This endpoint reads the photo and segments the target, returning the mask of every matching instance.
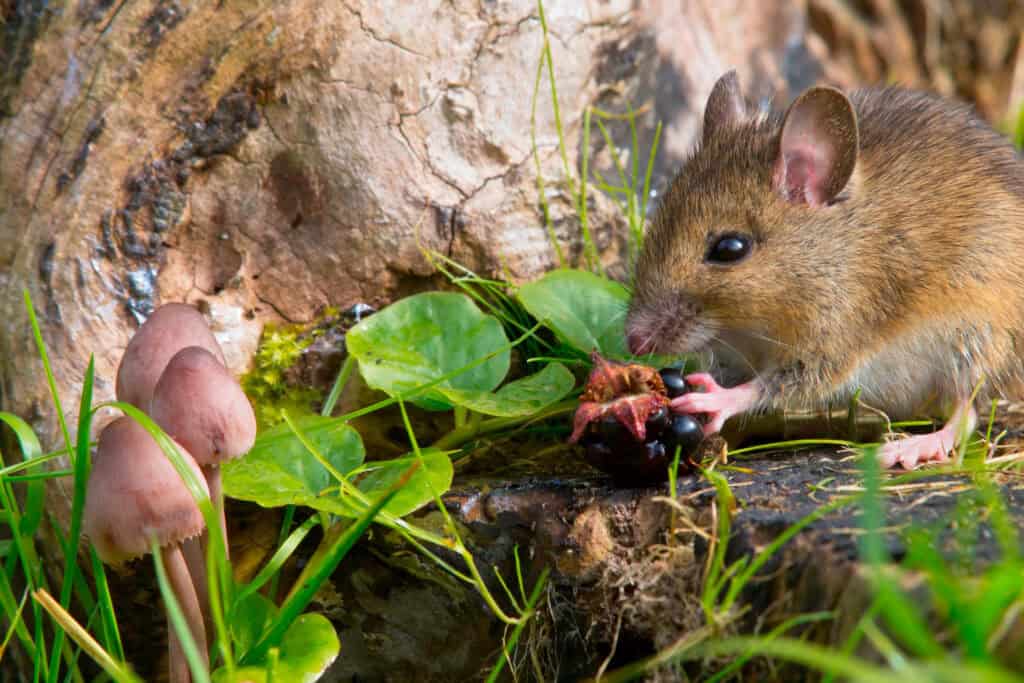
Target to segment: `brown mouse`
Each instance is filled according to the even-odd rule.
[[[668,189],[647,234],[637,265],[634,294],[627,319],[627,335],[633,353],[706,353],[710,370],[688,379],[704,389],[673,400],[674,411],[708,414],[707,433],[717,432],[728,418],[751,411],[817,409],[847,401],[860,389],[862,400],[898,420],[934,407],[950,420],[935,433],[891,441],[880,450],[884,466],[945,460],[960,436],[976,426],[978,401],[1019,390],[1024,371],[1019,340],[1024,340],[1024,164],[1009,142],[963,105],[926,93],[894,88],[858,90],[847,95],[831,87],[814,87],[801,94],[784,113],[752,113],[742,96],[734,71],[717,81],[705,109],[703,138]]]

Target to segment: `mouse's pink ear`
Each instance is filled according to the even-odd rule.
[[[736,125],[747,117],[747,111],[746,104],[741,92],[737,75],[735,70],[731,70],[717,80],[709,97],[704,114],[703,131],[703,141],[705,145],[716,131],[722,128]]]
[[[841,192],[848,182],[854,170],[859,145],[857,119],[851,103],[843,93],[831,87],[815,87],[806,91],[795,100],[786,113],[779,141],[779,149],[773,171],[773,186],[787,201],[815,206],[827,205]]]

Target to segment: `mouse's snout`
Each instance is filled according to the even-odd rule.
[[[629,350],[632,354],[637,356],[649,354],[654,352],[655,346],[653,338],[641,329],[630,329],[627,327],[626,333],[627,343]]]
[[[625,328],[627,345],[631,353],[638,356],[656,353],[687,351],[686,347],[694,342],[693,334],[696,330],[700,307],[689,296],[677,295],[660,299],[652,305],[634,301],[627,316]]]

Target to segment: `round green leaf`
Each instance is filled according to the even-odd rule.
[[[449,378],[411,400],[419,406],[436,410],[450,409],[453,404],[442,391],[447,388],[463,391],[490,391],[497,387],[508,372],[510,361],[507,338],[499,321],[492,316],[483,314],[467,296],[454,293],[432,292],[417,295],[401,300],[359,323],[346,334],[347,350],[358,360],[361,373],[369,385],[394,396],[452,374]],[[462,372],[456,373],[491,354],[495,356]]]
[[[382,510],[398,517],[407,515],[433,499],[434,494],[442,495],[450,488],[453,477],[453,467],[447,452],[428,449],[422,451],[423,462],[413,474],[409,480],[395,495]],[[375,501],[384,495],[391,487],[419,459],[414,455],[389,460],[368,462],[365,467],[373,468],[368,474],[357,482],[357,487]]]
[[[222,477],[225,494],[231,497],[255,502],[265,507],[275,507],[291,504],[301,504],[321,509],[322,491],[339,484],[331,470],[345,476],[362,463],[364,458],[364,447],[358,432],[343,422],[331,417],[308,416],[296,421],[296,427],[324,458],[327,467],[307,449],[286,423],[278,425],[260,435],[251,451],[244,457],[222,465]]]
[[[229,628],[237,652],[243,653],[249,650],[258,640],[265,628],[276,615],[278,610],[271,600],[259,593],[251,593],[241,600],[235,603],[229,615]]]
[[[537,319],[544,322],[566,343],[587,355],[595,349],[607,358],[627,358],[629,354],[626,344],[624,328],[625,316],[630,294],[622,285],[586,271],[566,269],[559,269],[548,273],[538,280],[521,286],[518,292],[519,301]]]
[[[274,681],[293,683],[313,683],[319,679],[338,656],[340,645],[335,629],[327,618],[318,613],[309,613],[299,616],[285,634],[279,647],[279,657],[274,670]],[[231,676],[224,667],[212,673],[213,683],[242,683],[248,681],[255,683],[265,683],[267,678],[266,661],[258,665],[236,668]]]
[[[575,379],[571,372],[559,363],[553,362],[537,373],[507,384],[496,392],[476,392],[445,389],[444,393],[453,403],[487,415],[503,417],[525,417],[536,413],[567,395],[575,386]]]

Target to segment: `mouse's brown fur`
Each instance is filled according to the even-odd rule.
[[[638,264],[627,329],[651,342],[645,349],[663,352],[714,351],[718,375],[731,384],[757,376],[765,388],[758,408],[817,407],[847,398],[860,387],[865,400],[893,416],[905,416],[935,397],[946,405],[965,398],[984,376],[988,389],[1016,391],[1024,375],[1019,339],[1024,339],[1024,166],[1010,144],[964,106],[921,92],[889,88],[856,91],[848,97],[857,120],[842,121],[842,95],[828,96],[837,108],[820,112],[825,125],[857,157],[853,171],[839,193],[820,206],[786,197],[772,177],[780,154],[781,114],[733,116],[714,94],[707,113],[705,137],[671,185],[648,232]],[[706,263],[705,256],[718,235],[734,231],[752,235],[755,244],[747,259],[731,264]]]

